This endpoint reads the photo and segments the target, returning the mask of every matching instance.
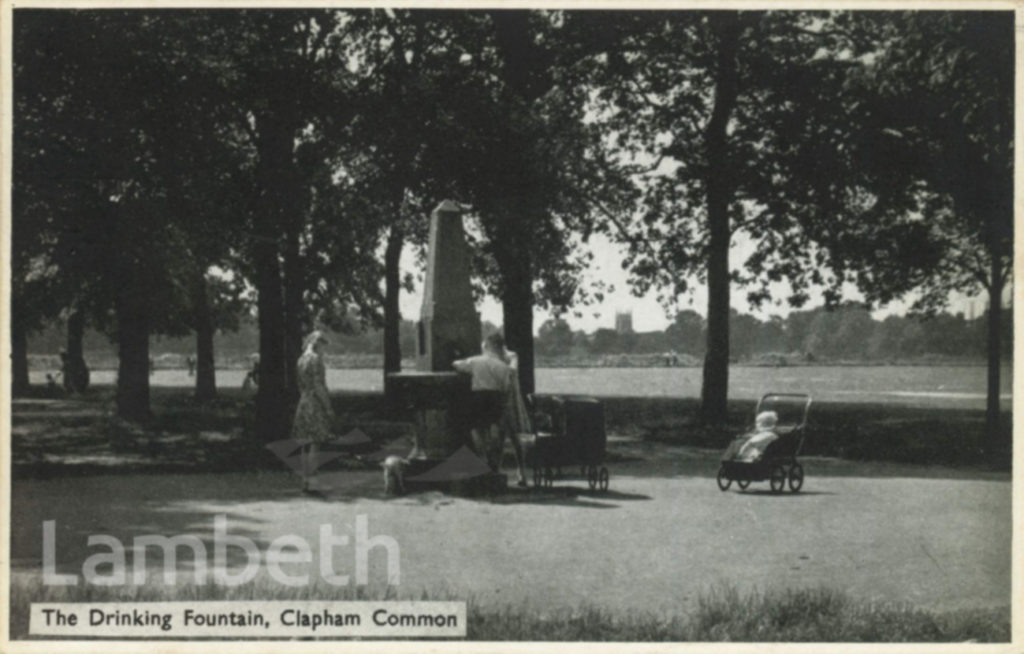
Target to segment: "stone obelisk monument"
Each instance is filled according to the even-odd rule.
[[[420,318],[417,328],[417,370],[424,372],[451,372],[453,360],[477,353],[481,342],[480,316],[475,309],[470,282],[470,256],[464,236],[461,207],[446,199],[432,212],[429,236],[427,264]]]
[[[469,406],[470,378],[453,371],[452,361],[479,353],[481,341],[480,317],[475,308],[470,281],[470,255],[463,230],[462,210],[455,202],[443,201],[431,214],[426,272],[420,318],[417,324],[416,371],[389,374],[388,381],[395,398],[415,413],[415,446],[410,454],[406,480],[408,488],[437,488],[461,494],[491,493],[503,491],[507,483],[507,476],[491,472],[466,448],[470,444],[467,410]]]

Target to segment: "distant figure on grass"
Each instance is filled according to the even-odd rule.
[[[195,373],[196,364],[196,360],[193,356],[189,355],[186,359],[186,363],[188,368],[188,376],[193,377]]]
[[[260,357],[258,353],[251,354],[251,368],[246,374],[245,378],[243,379],[242,390],[248,392],[259,385]]]
[[[759,460],[770,443],[778,439],[778,435],[775,431],[778,423],[778,414],[773,411],[763,411],[756,416],[754,432],[746,437],[737,454],[737,460],[744,462],[755,462]]]
[[[297,363],[297,379],[300,395],[293,422],[291,438],[302,442],[302,464],[303,492],[310,492],[310,481],[316,470],[316,460],[321,444],[331,439],[331,430],[335,416],[326,385],[326,371],[323,355],[323,348],[328,342],[320,331],[314,331],[304,339],[302,354]]]
[[[55,375],[50,373],[46,373],[47,389],[47,397],[56,398],[63,396],[65,392],[57,381],[63,376],[63,373],[58,371]]]
[[[471,434],[475,450],[487,460],[488,464],[495,472],[499,471],[506,432],[511,439],[517,462],[519,486],[526,486],[525,469],[519,433],[529,432],[529,421],[518,383],[516,354],[506,350],[503,337],[498,332],[488,336],[482,343],[482,354],[453,362],[453,366],[457,371],[471,375]]]

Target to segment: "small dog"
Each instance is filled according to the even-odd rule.
[[[404,477],[404,471],[408,464],[407,460],[395,455],[392,455],[385,458],[381,464],[383,471],[385,487],[385,493],[389,495],[405,494]]]

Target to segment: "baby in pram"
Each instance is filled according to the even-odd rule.
[[[745,434],[736,439],[733,450],[732,460],[737,461],[751,463],[758,461],[767,449],[768,445],[779,438],[776,428],[778,423],[778,414],[774,411],[764,411],[755,416],[755,427],[752,433]]]

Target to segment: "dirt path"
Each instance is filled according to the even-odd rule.
[[[745,589],[829,585],[863,598],[909,602],[935,609],[1010,604],[1011,485],[1008,474],[979,479],[855,476],[855,464],[845,464],[840,477],[808,463],[805,493],[774,496],[763,492],[766,484],[756,484],[747,492],[720,492],[711,477],[679,474],[698,463],[674,465],[661,448],[648,462],[636,459],[613,464],[611,492],[592,496],[579,479],[562,481],[549,491],[523,491],[485,502],[432,494],[383,499],[378,473],[340,472],[321,499],[297,494],[295,478],[288,473],[120,475],[14,481],[12,563],[16,575],[36,575],[40,569],[42,520],[57,520],[57,558],[63,570],[81,571],[81,561],[96,550],[85,545],[88,534],[112,534],[126,543],[135,535],[193,533],[209,541],[215,515],[227,515],[229,533],[251,537],[264,550],[278,535],[297,534],[312,544],[315,571],[320,524],[333,524],[335,533],[352,533],[357,515],[367,515],[370,535],[387,534],[400,544],[400,595],[447,592],[491,605],[527,603],[537,610],[593,604],[614,609],[674,612],[712,586],[726,584]],[[352,548],[335,551],[335,567],[340,573],[353,570]],[[383,579],[384,556],[371,555],[371,581]]]

